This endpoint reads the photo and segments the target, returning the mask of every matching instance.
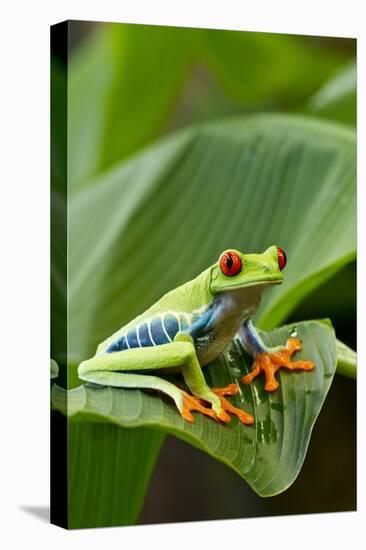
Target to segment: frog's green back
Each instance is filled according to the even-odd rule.
[[[211,267],[204,271],[194,279],[170,291],[148,309],[115,332],[98,346],[97,353],[103,352],[113,341],[133,327],[148,319],[152,319],[156,315],[169,312],[177,312],[190,313],[206,306],[212,301],[212,295],[210,291],[210,281]]]

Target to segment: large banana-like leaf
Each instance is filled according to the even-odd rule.
[[[281,371],[277,374],[281,387],[274,393],[265,392],[263,378],[256,379],[251,386],[239,385],[240,394],[232,399],[235,404],[254,415],[256,423],[252,426],[241,425],[235,417],[227,426],[196,413],[192,424],[182,418],[171,400],[155,393],[106,387],[100,388],[81,386],[67,392],[54,384],[52,396],[53,408],[69,415],[69,431],[76,434],[70,446],[69,467],[73,474],[70,484],[71,526],[108,525],[121,521],[122,512],[117,509],[130,501],[135,508],[136,494],[145,478],[131,481],[126,474],[125,452],[129,452],[129,464],[141,462],[144,451],[142,446],[127,445],[133,428],[153,428],[171,433],[198,447],[229,466],[242,476],[259,495],[272,496],[285,490],[296,478],[303,463],[314,423],[330,386],[335,369],[336,359],[334,329],[327,322],[309,321],[292,326],[285,326],[262,335],[268,345],[282,345],[295,330],[304,347],[297,357],[314,361],[316,368],[310,372]],[[210,386],[222,386],[235,382],[250,369],[251,360],[244,352],[239,341],[235,340],[230,349],[216,362],[205,369],[205,374]],[[115,444],[112,448],[105,440],[108,430],[99,423],[111,423],[109,437]],[[160,441],[153,441],[154,449],[159,447]],[[154,453],[149,452],[148,459],[153,462]],[[83,446],[83,433],[89,442]],[[92,482],[87,481],[93,469]],[[113,505],[110,496],[116,493]],[[148,430],[141,439],[144,443]],[[93,449],[99,439],[97,450]],[[108,461],[108,469],[103,467]],[[114,426],[121,427],[118,432]],[[127,518],[134,514],[130,511]]]
[[[186,126],[192,123],[192,114],[186,104],[192,94],[196,98],[202,91],[196,82],[193,93],[186,89],[193,71],[199,66],[222,89],[223,97],[205,116],[216,117],[226,114],[227,102],[236,99],[232,106],[237,113],[259,105],[261,110],[276,107],[282,103],[302,104],[324,81],[345,57],[344,52],[322,47],[320,40],[316,47],[317,63],[313,64],[315,45],[307,37],[264,33],[106,23],[98,25],[96,30],[71,56],[68,74],[69,92],[68,136],[69,144],[68,172],[70,189],[86,184],[90,176],[126,158],[157,137],[172,129],[177,120],[174,114],[178,105],[185,112],[177,124]],[[213,89],[207,92],[206,103],[212,99]],[[76,23],[71,21],[69,25],[71,34]]]
[[[68,485],[68,528],[103,527],[107,526],[130,525],[136,521],[142,505],[149,481],[165,436],[163,432],[142,427],[126,430],[106,418],[96,417],[94,422],[68,422],[68,464],[69,468]],[[103,396],[99,406],[103,407]]]
[[[338,121],[352,126],[356,125],[356,116],[357,72],[356,61],[353,61],[342,68],[311,97],[308,106],[310,111],[318,116]]]
[[[258,319],[261,327],[270,328],[279,324],[303,297],[355,256],[355,133],[332,124],[295,117],[262,115],[197,126],[153,147],[104,175],[71,197],[69,213],[69,348],[72,375],[77,364],[94,353],[98,344],[121,326],[143,311],[168,291],[194,277],[217,259],[223,249],[233,247],[246,251],[261,251],[276,243],[286,251],[288,258],[284,284],[267,291]]]
[[[101,24],[98,29],[70,58],[69,83],[69,180],[71,189],[87,180],[90,176],[121,160],[155,137],[178,95],[181,84],[186,75],[197,40],[199,36],[194,30],[129,24]]]
[[[280,323],[305,295],[324,281],[355,255],[355,141],[353,133],[335,125],[296,117],[270,116],[253,116],[194,127],[149,149],[89,183],[69,200],[68,294],[69,312],[68,338],[69,350],[69,387],[78,383],[76,369],[78,363],[94,353],[98,343],[158,299],[162,294],[195,276],[213,262],[224,248],[234,247],[247,251],[261,251],[274,242],[283,247],[289,256],[284,285],[268,291],[257,321],[267,328]],[[143,413],[144,426],[164,428],[150,414],[157,397],[134,391],[94,390],[81,386],[70,393],[70,413],[75,412],[74,403],[81,410],[70,419],[88,421],[85,434],[79,422],[73,423],[69,461],[78,461],[80,440],[86,442],[84,452],[97,446],[96,453],[112,452],[113,457],[101,459],[107,470],[99,472],[98,479],[110,479],[119,487],[128,487],[124,472],[129,468],[129,477],[143,479],[132,509],[127,514],[126,501],[117,500],[125,515],[111,515],[110,523],[133,523],[141,503],[146,482],[145,472],[151,470],[162,440],[159,431],[140,432],[134,437],[125,437],[112,425],[100,429],[94,426],[94,419],[108,421],[108,415],[123,406],[123,412],[130,415],[130,424]],[[216,455],[217,436],[209,443],[200,443],[196,436],[186,437],[186,431],[200,429],[202,434],[218,428],[223,447],[231,457],[234,468],[239,468],[240,456],[233,445],[244,444],[242,439],[227,440],[225,435],[240,429],[245,435],[248,429],[233,421],[227,430],[198,417],[195,426],[176,432],[175,421],[182,422],[170,404],[157,399],[172,422],[168,430]],[[311,344],[314,331],[321,358],[315,357],[318,365],[322,364],[327,349],[325,386],[322,391],[314,390],[322,403],[335,361],[333,333],[329,327],[311,324],[301,336],[305,341],[304,356],[313,357],[316,349]],[[249,449],[275,435],[261,402],[261,381],[252,386],[258,403],[258,420]],[[307,445],[302,439],[299,410],[289,405],[289,414],[297,424],[290,437],[300,438],[293,454],[300,468]],[[257,485],[254,471],[246,479],[263,494],[282,490],[286,486],[271,481],[268,469],[266,485]],[[211,384],[221,385],[234,371],[223,357],[219,370],[213,369]],[[75,462],[74,481],[92,472],[94,464],[90,456],[88,462]],[[298,382],[288,388],[288,394],[301,404],[310,394]],[[107,494],[100,485],[98,489],[89,487],[82,494],[90,505]],[[89,514],[80,514],[70,500],[70,525],[83,526]],[[132,452],[139,452],[138,440],[142,437],[147,463],[131,462]],[[101,513],[95,511],[97,524],[108,525],[110,500]],[[308,437],[315,417],[316,408],[306,408]],[[276,394],[270,410],[271,416],[279,414]],[[308,380],[318,377],[324,368],[320,365]],[[113,469],[115,476],[106,475],[117,463],[122,470]],[[85,406],[95,404],[95,411],[79,405],[86,399]],[[264,453],[276,448],[270,445],[262,448]],[[296,467],[288,479],[295,479]],[[54,397],[60,403],[60,390]],[[145,407],[139,411],[141,397]],[[248,398],[248,389],[244,389],[244,398]],[[278,333],[282,342],[286,334]],[[277,332],[270,337],[276,340]]]
[[[250,32],[210,30],[204,35],[207,42],[206,51],[210,66],[218,77],[229,94],[241,101],[246,106],[252,106],[262,102],[262,106],[287,104],[287,108],[300,102],[317,88],[332,72],[344,58],[344,54],[336,53],[328,48],[320,38],[315,45],[308,37],[292,35]],[[314,63],[314,54],[316,50],[317,63]]]

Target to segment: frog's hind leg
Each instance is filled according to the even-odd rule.
[[[79,378],[88,382],[105,386],[125,388],[148,389],[158,390],[171,397],[174,401],[180,413],[186,420],[193,422],[194,418],[190,411],[197,411],[216,420],[221,419],[212,408],[205,407],[203,401],[198,397],[190,395],[167,380],[150,374],[151,371],[180,366],[185,364],[192,354],[191,344],[187,342],[175,342],[154,347],[142,348],[133,348],[125,351],[99,354],[79,365],[78,372]],[[141,370],[149,373],[142,375]]]
[[[132,373],[116,372],[97,372],[84,373],[83,379],[91,383],[104,386],[108,386],[120,388],[141,389],[151,389],[160,391],[173,399],[179,411],[182,412],[184,408],[184,399],[182,390],[181,390],[173,384],[166,380],[155,376],[145,375]]]

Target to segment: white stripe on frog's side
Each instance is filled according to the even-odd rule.
[[[150,318],[146,318],[141,321],[136,327],[138,338],[140,344],[140,340],[138,332],[141,326],[145,324],[147,325],[150,339],[154,346],[159,345],[154,342],[151,330],[151,324],[154,319],[160,318],[164,334],[165,334],[169,342],[173,342],[169,335],[166,329],[164,321],[164,317],[168,315],[174,316],[178,324],[179,332],[183,330],[181,321],[183,317],[188,327],[191,326],[194,316],[203,314],[206,310],[208,306],[203,306],[196,310],[191,313],[190,312],[166,311]]]
[[[208,306],[203,306],[198,309],[191,312],[166,311],[155,315],[149,318],[142,319],[139,323],[134,326],[129,325],[128,329],[124,332],[121,332],[116,339],[110,343],[107,349],[114,344],[121,342],[124,338],[125,344],[125,349],[131,349],[137,346],[129,342],[128,333],[131,332],[131,337],[134,330],[136,333],[136,338],[134,338],[138,347],[142,348],[146,346],[143,336],[140,332],[141,328],[144,327],[144,331],[148,330],[148,337],[151,343],[146,345],[158,346],[162,343],[153,339],[152,321],[159,319],[160,321],[161,327],[160,331],[167,343],[175,341],[174,340],[173,334],[170,335],[168,325],[166,327],[164,320],[168,315],[173,316],[177,324],[178,332],[188,329],[196,319],[200,317],[206,310]],[[155,334],[156,338],[159,338],[159,334]]]
[[[145,320],[146,325],[147,324],[149,336],[151,341],[153,344],[153,346],[155,346],[157,345],[154,340],[152,336],[151,329],[151,322],[153,319],[153,318],[150,320]]]
[[[136,335],[139,347],[141,348],[141,346],[142,348],[141,343],[139,335],[139,330],[141,325],[138,325],[136,328]]]
[[[127,345],[127,349],[131,349],[129,344],[127,334],[128,336],[128,331],[124,334],[126,345]]]
[[[169,335],[165,327],[164,318],[166,314],[165,313],[161,315],[160,316],[161,322],[164,334],[165,334],[169,342],[171,342],[173,341]]]

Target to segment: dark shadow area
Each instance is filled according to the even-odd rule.
[[[49,523],[50,521],[50,507],[48,506],[21,506],[20,509],[25,512],[41,520],[41,521]]]

